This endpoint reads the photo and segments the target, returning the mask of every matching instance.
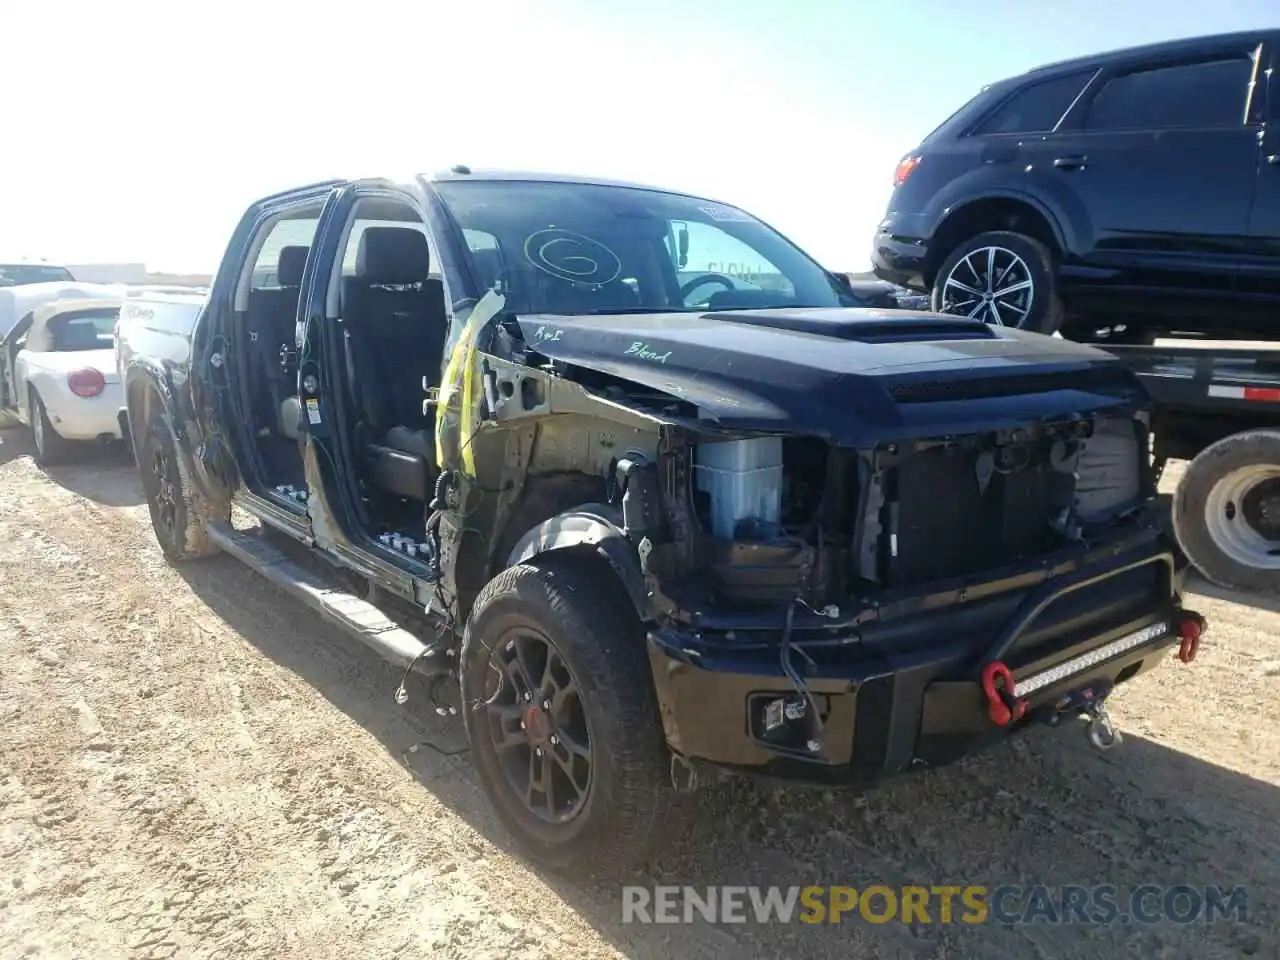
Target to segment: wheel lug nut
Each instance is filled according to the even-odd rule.
[[[523,730],[527,729],[526,728],[526,723],[523,719],[520,722],[520,728]]]
[[[552,734],[549,738],[549,743],[553,746],[559,745],[559,740],[556,735]]]
[[[535,757],[541,758],[543,754],[543,750],[539,747],[535,749]]]
[[[531,701],[531,694],[526,692],[523,696],[523,701],[527,702]]]
[[[551,709],[551,702],[549,699],[545,699],[542,703],[542,709],[548,711]]]

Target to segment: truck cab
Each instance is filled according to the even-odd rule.
[[[1155,513],[1146,394],[1131,371],[1100,349],[929,312],[869,309],[844,282],[767,224],[725,202],[616,181],[459,168],[427,177],[319,182],[251,204],[233,235],[185,349],[158,362],[138,352],[123,367],[130,427],[158,541],[173,562],[227,550],[412,674],[423,674],[439,710],[454,683],[478,775],[521,848],[554,868],[586,874],[636,859],[653,845],[671,793],[738,773],[846,785],[947,761],[1034,723],[1084,715],[1096,744],[1114,743],[1105,698],[1176,647],[1190,661],[1204,621],[1181,605],[1181,568]],[[258,518],[267,536],[231,525],[232,503]]]

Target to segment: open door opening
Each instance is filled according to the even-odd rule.
[[[262,230],[255,242],[258,247],[251,273],[241,281],[233,327],[236,359],[240,374],[232,379],[239,387],[238,406],[248,426],[262,489],[257,492],[271,494],[302,510],[307,499],[302,453],[301,409],[297,394],[297,325],[302,276],[322,208],[320,204],[289,209]]]
[[[348,421],[339,427],[345,431],[368,536],[410,556],[417,556],[425,534],[425,522],[439,470],[435,460],[434,411],[424,404],[430,387],[438,385],[448,328],[448,313],[438,267],[433,264],[425,227],[415,207],[383,196],[360,199],[353,210],[340,272],[329,299],[340,346],[329,373],[335,388],[343,392]]]

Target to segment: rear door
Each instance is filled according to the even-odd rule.
[[[1261,118],[1253,111],[1251,88],[1260,66],[1261,38],[1257,41],[1203,47],[1170,56],[1110,64],[1097,74],[1055,131],[1034,144],[1026,143],[1029,190],[1047,197],[1071,230],[1080,262],[1064,267],[1066,281],[1076,288],[1095,286],[1110,293],[1171,294],[1195,300],[1230,296],[1235,288],[1238,265],[1245,248],[1258,159]]]
[[[327,181],[261,199],[244,212],[220,263],[207,301],[193,329],[191,382],[192,398],[191,416],[202,436],[193,443],[193,449],[203,444],[206,457],[216,462],[216,469],[231,489],[241,484],[241,465],[256,463],[257,454],[247,426],[251,422],[244,407],[243,393],[235,379],[232,351],[236,344],[236,316],[243,313],[253,278],[247,266],[256,259],[264,238],[264,227],[287,208],[322,199],[341,185],[341,181]]]

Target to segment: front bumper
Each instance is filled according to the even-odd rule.
[[[730,771],[832,786],[869,782],[919,766],[940,765],[990,745],[1051,712],[1064,695],[1090,685],[1107,691],[1160,663],[1179,642],[1181,570],[1164,544],[1093,562],[1032,588],[947,609],[937,609],[868,625],[814,645],[795,637],[792,646],[806,651],[813,664],[805,670],[806,655],[791,657],[824,719],[818,739],[810,744],[811,725],[796,737],[787,724],[766,733],[766,715],[777,721],[780,702],[798,705],[805,700],[783,670],[778,646],[745,648],[728,640],[686,630],[659,628],[649,632],[648,647],[666,738],[673,753],[694,765],[710,765]],[[984,667],[995,660],[1008,664],[1016,681],[1015,693],[1026,702],[1026,715],[1003,727],[992,722],[981,680]],[[1137,583],[1149,592],[1133,594]]]

